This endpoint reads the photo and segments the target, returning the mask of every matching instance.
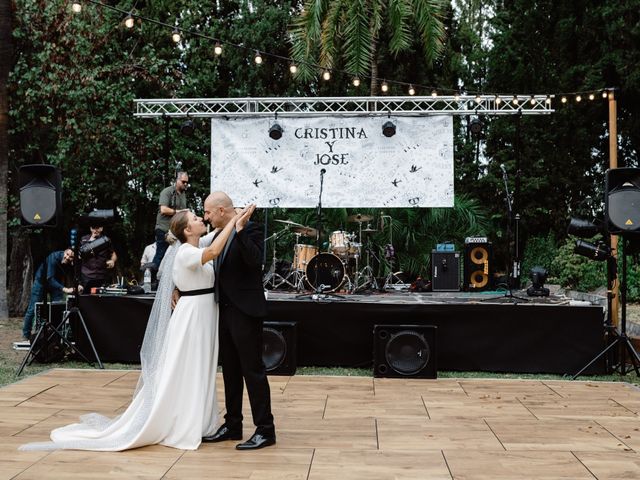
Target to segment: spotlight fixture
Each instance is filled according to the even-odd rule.
[[[124,21],[124,25],[128,28],[130,29],[134,27],[135,21],[130,12],[126,17]]]
[[[476,117],[475,116],[470,122],[468,127],[469,131],[472,135],[477,137],[478,136],[482,134],[483,128],[484,127],[483,123],[480,118]]]
[[[255,63],[259,65],[262,64],[263,60],[263,59],[259,51],[256,50],[254,60]]]
[[[602,222],[593,222],[586,220],[578,218],[571,218],[567,230],[568,234],[583,238],[591,238],[598,234],[604,233],[604,227]]]
[[[269,137],[274,140],[278,140],[282,137],[283,131],[282,127],[277,123],[275,123],[269,128],[268,133]]]
[[[214,47],[214,54],[218,56],[220,56],[221,55],[223,50],[221,45],[220,42],[216,42],[215,46]]]
[[[323,71],[322,78],[326,81],[330,80],[331,76],[330,70],[326,69]]]
[[[82,6],[80,2],[79,1],[75,1],[73,2],[72,3],[72,11],[75,13],[80,13],[82,10]]]
[[[358,77],[354,77],[352,81],[352,83],[356,88],[360,86],[361,82],[359,78]]]
[[[389,120],[389,121],[385,122],[382,127],[382,132],[385,137],[391,137],[395,135],[396,133],[396,126],[393,122]]]
[[[593,260],[598,261],[606,261],[611,255],[611,248],[607,246],[604,242],[600,241],[595,244],[593,243],[578,239],[575,244],[574,253],[581,255]]]
[[[408,91],[409,95],[411,96],[415,95],[416,92],[415,91],[414,87],[411,85],[410,84]]]
[[[389,88],[389,87],[386,81],[383,81],[382,85],[381,86],[381,91],[384,93],[388,92]]]
[[[180,42],[181,38],[181,36],[179,30],[176,28],[175,28],[172,33],[172,38],[173,42],[178,43]]]
[[[550,292],[549,289],[544,287],[544,282],[546,281],[548,273],[546,269],[540,266],[534,266],[530,272],[530,276],[532,284],[527,290],[527,296],[536,296],[538,297],[549,296]]]
[[[291,63],[289,67],[289,70],[291,74],[296,74],[298,70],[298,68],[296,64],[295,63]]]
[[[187,118],[182,124],[180,127],[180,131],[182,135],[187,136],[192,136],[194,132],[195,128],[194,123],[190,118]]]

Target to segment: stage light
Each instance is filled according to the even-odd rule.
[[[411,96],[415,95],[416,92],[415,91],[414,87],[411,85],[410,84],[408,91],[409,95]]]
[[[436,90],[434,90],[436,89],[432,90],[431,94],[432,98],[433,96],[434,98],[438,96],[438,94]]]
[[[517,96],[515,95],[514,94],[512,101],[512,102],[514,105],[518,105],[519,104],[519,100]]]
[[[360,79],[358,77],[354,77],[352,81],[352,82],[355,87],[359,87],[361,83]]]
[[[180,127],[180,131],[182,135],[187,136],[192,136],[195,130],[194,123],[191,119],[187,118],[188,119],[184,121]]]
[[[274,140],[278,140],[282,137],[283,131],[282,127],[277,123],[275,123],[269,128],[268,133],[270,138]]]
[[[603,90],[601,95],[603,99],[607,99],[608,95],[607,90]]]
[[[571,218],[569,225],[567,228],[567,233],[571,235],[577,236],[583,238],[591,238],[599,234],[603,233],[603,225],[599,222],[593,222],[586,220],[578,218]]]
[[[496,105],[499,105],[502,101],[502,100],[500,96],[496,95],[495,97],[495,101]]]
[[[72,3],[72,11],[75,13],[80,13],[82,9],[82,6],[80,2],[79,1],[75,1],[73,2]]]
[[[478,136],[482,134],[483,128],[484,127],[483,123],[480,118],[476,117],[471,120],[468,127],[470,133],[474,136]]]
[[[478,93],[475,97],[475,101],[477,104],[481,103],[481,97]]]
[[[389,87],[386,81],[383,81],[382,85],[381,86],[381,90],[384,94],[385,93],[389,90]]]
[[[574,253],[581,255],[593,260],[600,261],[604,261],[608,259],[611,255],[611,248],[601,241],[596,244],[591,243],[580,239],[578,239],[575,244]]]
[[[259,51],[256,51],[255,53],[254,62],[259,65],[262,64],[263,60],[263,59]]]
[[[296,74],[298,70],[298,68],[296,64],[295,63],[291,63],[289,67],[290,73],[292,74]]]
[[[382,128],[382,132],[385,137],[391,137],[395,135],[396,133],[396,128],[395,124],[391,121],[388,121],[383,124]]]
[[[177,28],[173,30],[172,34],[172,38],[173,42],[178,43],[180,42],[181,38],[181,36],[179,31]]]
[[[527,296],[536,296],[540,297],[545,296],[549,296],[550,290],[544,287],[544,282],[546,281],[548,273],[546,269],[539,266],[534,266],[530,272],[530,276],[532,284],[527,290]]]
[[[215,46],[214,47],[214,54],[218,56],[220,56],[221,55],[223,50],[221,45],[220,42],[216,42]]]
[[[536,101],[534,96],[532,95],[530,98],[530,103],[533,107],[536,103]]]
[[[135,21],[130,12],[125,19],[124,22],[125,26],[130,29],[134,27]]]
[[[546,99],[545,101],[547,105],[551,105],[551,99],[550,95],[547,95]]]

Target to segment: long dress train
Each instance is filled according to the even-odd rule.
[[[141,350],[142,369],[139,383],[131,403],[123,414],[113,419],[94,413],[81,417],[81,422],[52,430],[51,442],[33,443],[19,447],[24,450],[75,449],[84,450],[119,451],[154,444],[159,444],[192,451],[200,446],[202,436],[215,433],[218,416],[215,387],[216,372],[218,360],[218,309],[212,294],[181,296],[172,315],[170,309],[171,295],[174,285],[181,291],[209,289],[214,285],[214,271],[211,263],[201,265],[202,250],[187,243],[170,248],[168,261],[173,261],[172,275],[164,275],[160,283]]]

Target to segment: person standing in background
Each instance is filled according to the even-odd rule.
[[[175,184],[169,186],[162,190],[159,197],[159,210],[157,215],[155,229],[156,251],[155,255],[152,261],[157,271],[169,245],[165,238],[169,230],[171,219],[176,213],[187,209],[187,203],[186,192],[189,182],[188,174],[184,171],[177,172]]]

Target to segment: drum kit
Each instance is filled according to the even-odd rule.
[[[334,231],[330,233],[328,251],[321,252],[316,245],[301,242],[301,238],[316,239],[319,233],[317,229],[288,220],[275,219],[285,227],[264,240],[273,240],[272,259],[271,267],[264,276],[263,284],[266,288],[275,289],[283,288],[294,289],[299,292],[309,290],[321,293],[330,293],[342,291],[353,293],[367,289],[377,289],[373,268],[370,266],[371,256],[375,256],[370,247],[371,243],[368,235],[377,231],[370,224],[374,217],[370,215],[357,214],[347,217],[348,222],[358,224],[358,234],[341,230]],[[276,254],[277,239],[291,231],[296,236],[293,251],[293,260],[288,272],[278,269],[279,261]],[[363,251],[366,252],[366,261],[361,269]],[[368,241],[366,246],[363,245],[363,233]]]

